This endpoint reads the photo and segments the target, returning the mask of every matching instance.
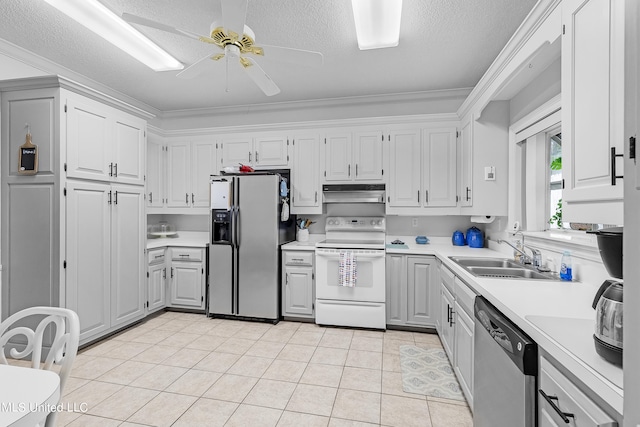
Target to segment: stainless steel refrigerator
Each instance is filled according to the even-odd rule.
[[[292,216],[283,222],[282,208],[289,181],[288,171],[279,171],[278,173],[268,172],[217,175],[211,176],[210,208],[209,285],[207,315],[215,317],[238,317],[273,321],[277,322],[280,317],[281,294],[280,289],[280,245],[295,239],[295,220]],[[287,185],[281,186],[283,178]]]

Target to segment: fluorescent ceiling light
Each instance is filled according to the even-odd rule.
[[[184,68],[181,63],[142,34],[97,0],[44,0],[48,3],[113,44],[144,64],[156,71],[178,70]]]
[[[351,0],[355,21],[356,30],[359,49],[362,50],[391,47],[397,46],[399,42],[399,37],[402,6],[402,0]]]

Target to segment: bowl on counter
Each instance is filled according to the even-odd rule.
[[[416,243],[419,244],[426,244],[430,241],[429,240],[426,236],[417,236],[415,239]]]

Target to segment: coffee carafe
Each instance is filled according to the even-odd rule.
[[[596,235],[599,249],[603,263],[608,273],[617,280],[605,280],[596,294],[592,306],[596,311],[596,323],[594,337],[596,351],[602,357],[612,363],[622,366],[623,338],[623,255],[622,251],[623,233],[623,227],[616,227],[590,232]]]

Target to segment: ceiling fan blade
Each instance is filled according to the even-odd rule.
[[[206,65],[208,60],[213,59],[214,54],[208,54],[208,55],[198,60],[177,74],[176,76],[180,78],[186,79],[190,79],[196,77],[202,73],[205,69],[204,65]]]
[[[302,65],[312,67],[316,67],[323,64],[323,57],[322,53],[313,51],[303,50],[277,46],[263,45],[258,46],[264,50],[264,59],[269,60],[274,60],[280,62],[284,62],[298,65]]]
[[[264,93],[268,96],[272,96],[280,93],[280,89],[258,64],[250,58],[244,57],[242,59],[243,65],[245,70],[249,76]]]
[[[222,21],[224,28],[228,31],[234,32],[241,39],[244,31],[248,0],[222,0],[221,4],[222,8]]]
[[[213,39],[207,36],[200,35],[192,32],[175,28],[168,25],[164,24],[131,14],[125,12],[122,15],[122,19],[131,24],[136,24],[144,26],[161,30],[167,32],[180,35],[191,38],[197,40],[213,43]]]

